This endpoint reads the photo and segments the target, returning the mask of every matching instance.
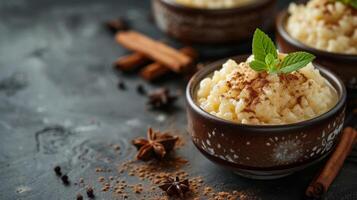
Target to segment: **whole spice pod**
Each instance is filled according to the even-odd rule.
[[[189,183],[188,179],[186,179],[182,181],[181,182],[177,176],[175,179],[171,178],[168,178],[162,185],[158,186],[170,196],[179,196],[180,198],[184,198],[185,193],[189,191]]]
[[[148,105],[150,105],[152,109],[164,110],[172,106],[173,104],[177,99],[178,98],[177,95],[173,95],[171,94],[169,89],[164,87],[155,90],[149,93],[148,96],[149,100],[148,101]]]
[[[137,138],[132,141],[133,145],[137,147],[138,151],[136,158],[140,160],[147,161],[153,158],[161,159],[165,157],[167,153],[171,151],[174,147],[179,137],[171,135],[167,133],[154,132],[152,128],[149,128],[147,132],[147,138]]]

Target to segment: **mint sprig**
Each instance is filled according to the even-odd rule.
[[[357,0],[335,0],[341,2],[346,5],[348,5],[356,9],[357,9]]]
[[[254,56],[254,60],[249,63],[250,67],[257,72],[261,72],[265,71],[269,73],[290,73],[294,71],[298,70],[305,66],[309,63],[312,62],[315,56],[309,53],[305,52],[296,52],[288,54],[283,60],[279,59],[276,47],[270,38],[264,32],[257,28],[253,37],[252,48],[252,52]]]

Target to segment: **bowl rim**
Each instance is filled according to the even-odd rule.
[[[258,8],[267,4],[276,2],[276,0],[258,0],[254,2],[241,6],[230,8],[209,9],[205,8],[193,7],[186,6],[182,4],[175,2],[175,0],[152,0],[155,1],[159,1],[164,4],[173,7],[173,8],[189,12],[196,12],[202,14],[222,14],[231,13],[242,12]]]
[[[337,58],[343,60],[353,60],[357,61],[357,54],[348,54],[332,52],[321,50],[307,45],[301,42],[294,38],[287,32],[286,27],[287,20],[289,16],[288,9],[284,9],[278,13],[276,20],[276,30],[284,40],[292,45],[305,50],[309,52],[312,52],[313,54],[322,56],[327,57]]]
[[[311,119],[295,123],[288,124],[274,125],[263,125],[243,124],[236,122],[223,119],[213,115],[207,112],[200,107],[196,102],[193,97],[195,90],[202,79],[219,68],[229,59],[235,60],[240,59],[246,58],[250,55],[241,55],[235,56],[228,58],[221,59],[207,65],[202,69],[194,74],[190,80],[186,88],[186,98],[187,106],[191,107],[195,112],[209,120],[216,121],[228,126],[234,126],[238,128],[245,128],[254,129],[260,131],[265,130],[261,132],[266,134],[267,131],[280,130],[291,130],[295,129],[302,128],[313,125],[330,117],[338,112],[343,109],[346,102],[347,96],[347,92],[344,84],[342,80],[335,74],[331,71],[324,67],[319,64],[314,63],[314,66],[319,69],[320,73],[327,78],[339,95],[338,101],[335,106],[328,111],[318,116]]]

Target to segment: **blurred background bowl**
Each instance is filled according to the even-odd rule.
[[[258,0],[250,4],[227,9],[209,9],[188,7],[177,3],[173,0],[152,0],[152,5],[153,13],[157,26],[166,33],[184,42],[203,43],[211,44],[218,43],[238,42],[251,37],[257,27],[265,31],[269,30],[274,22],[276,10],[276,0]]]

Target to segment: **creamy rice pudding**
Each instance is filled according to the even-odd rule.
[[[263,72],[258,72],[249,67],[249,62],[253,59],[252,55],[247,61],[238,64],[232,60],[228,60],[221,69],[214,72],[212,76],[204,79],[200,82],[200,86],[197,92],[197,100],[200,107],[211,114],[224,119],[244,124],[250,124],[271,125],[295,123],[316,117],[330,110],[337,102],[337,94],[335,90],[325,78],[320,75],[319,71],[310,63],[303,68],[288,74],[278,74]],[[278,54],[279,58],[283,58],[287,55],[282,54]]]
[[[294,3],[291,3],[288,10],[290,15],[287,21],[286,27],[287,31],[292,37],[309,46],[322,50],[339,53],[350,54],[357,54],[357,9],[338,1],[324,0],[311,0],[305,5],[298,5]]]

